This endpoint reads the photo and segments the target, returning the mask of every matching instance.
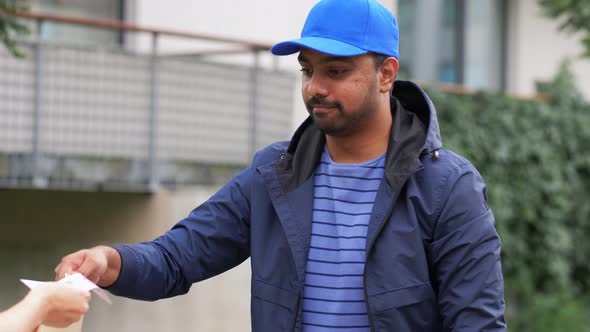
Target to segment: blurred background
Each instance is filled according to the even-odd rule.
[[[18,278],[49,280],[62,256],[86,246],[147,241],[166,231],[249,163],[254,152],[274,141],[289,139],[294,129],[308,115],[300,98],[298,65],[295,57],[273,57],[268,50],[273,43],[298,36],[306,16],[316,0],[197,1],[83,0],[0,0],[0,151],[0,311],[17,302],[28,291]],[[488,196],[502,240],[508,323],[511,331],[590,331],[590,240],[590,105],[590,1],[496,0],[381,0],[396,15],[400,28],[400,78],[419,81],[430,92],[439,113],[444,145],[470,158],[488,183]],[[247,262],[229,272],[193,286],[188,295],[151,303],[115,298],[112,307],[95,299],[85,319],[84,331],[249,331],[250,270]]]

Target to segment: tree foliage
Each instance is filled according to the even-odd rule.
[[[479,93],[471,96],[462,96],[430,91],[439,114],[444,145],[469,158],[482,174],[488,185],[487,192],[489,203],[494,212],[501,237],[507,308],[507,319],[511,330],[525,332],[589,331],[590,303],[590,242],[588,238],[590,232],[590,107],[572,85],[566,64],[554,80],[540,85],[548,92],[555,92],[550,101],[534,101],[516,100],[500,94]]]
[[[15,37],[19,35],[26,35],[30,33],[28,27],[19,22],[16,17],[11,15],[12,14],[26,9],[25,7],[19,6],[16,2],[12,1],[0,0],[0,41],[15,57],[24,57],[24,54],[17,47]]]
[[[538,0],[538,2],[547,16],[561,20],[560,29],[570,31],[576,32],[578,31],[582,33],[582,42],[585,48],[585,56],[590,57],[590,0]]]

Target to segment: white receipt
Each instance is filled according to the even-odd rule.
[[[112,304],[107,292],[100,288],[80,273],[74,273],[70,274],[58,281],[58,283],[63,283],[76,288],[87,291],[91,291],[94,293],[106,302]],[[32,289],[46,282],[24,279],[20,279],[24,284],[31,289]]]

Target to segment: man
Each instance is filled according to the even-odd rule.
[[[4,312],[0,312],[0,331],[5,332],[31,332],[36,331],[41,324],[48,326],[60,328],[66,327],[80,320],[82,316],[88,311],[88,303],[90,299],[90,292],[53,282],[37,286],[29,292],[25,298],[15,305]]]
[[[442,148],[435,110],[428,96],[413,83],[394,80],[398,70],[398,29],[393,15],[374,0],[322,0],[310,11],[300,39],[277,44],[271,49],[276,56],[297,53],[302,69],[302,94],[310,116],[298,129],[289,143],[276,143],[257,153],[251,165],[164,235],[151,242],[83,250],[65,257],[56,269],[57,277],[77,270],[115,294],[139,299],[154,300],[186,293],[193,283],[222,273],[250,257],[252,266],[251,309],[252,331],[505,331],[503,285],[500,261],[500,240],[495,230],[493,216],[486,203],[484,183],[475,168],[466,160]]]

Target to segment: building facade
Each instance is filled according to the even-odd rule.
[[[510,1],[504,0],[472,0],[468,1],[448,0],[397,0],[397,11],[400,24],[401,46],[403,75],[411,79],[417,79],[430,82],[440,82],[464,85],[468,88],[504,91],[513,95],[531,96],[536,93],[535,82],[551,79],[562,61],[568,59],[573,61],[573,70],[576,74],[577,84],[586,97],[590,97],[590,59],[579,58],[583,51],[579,34],[571,34],[559,31],[559,22],[543,16],[541,9],[535,0]]]

